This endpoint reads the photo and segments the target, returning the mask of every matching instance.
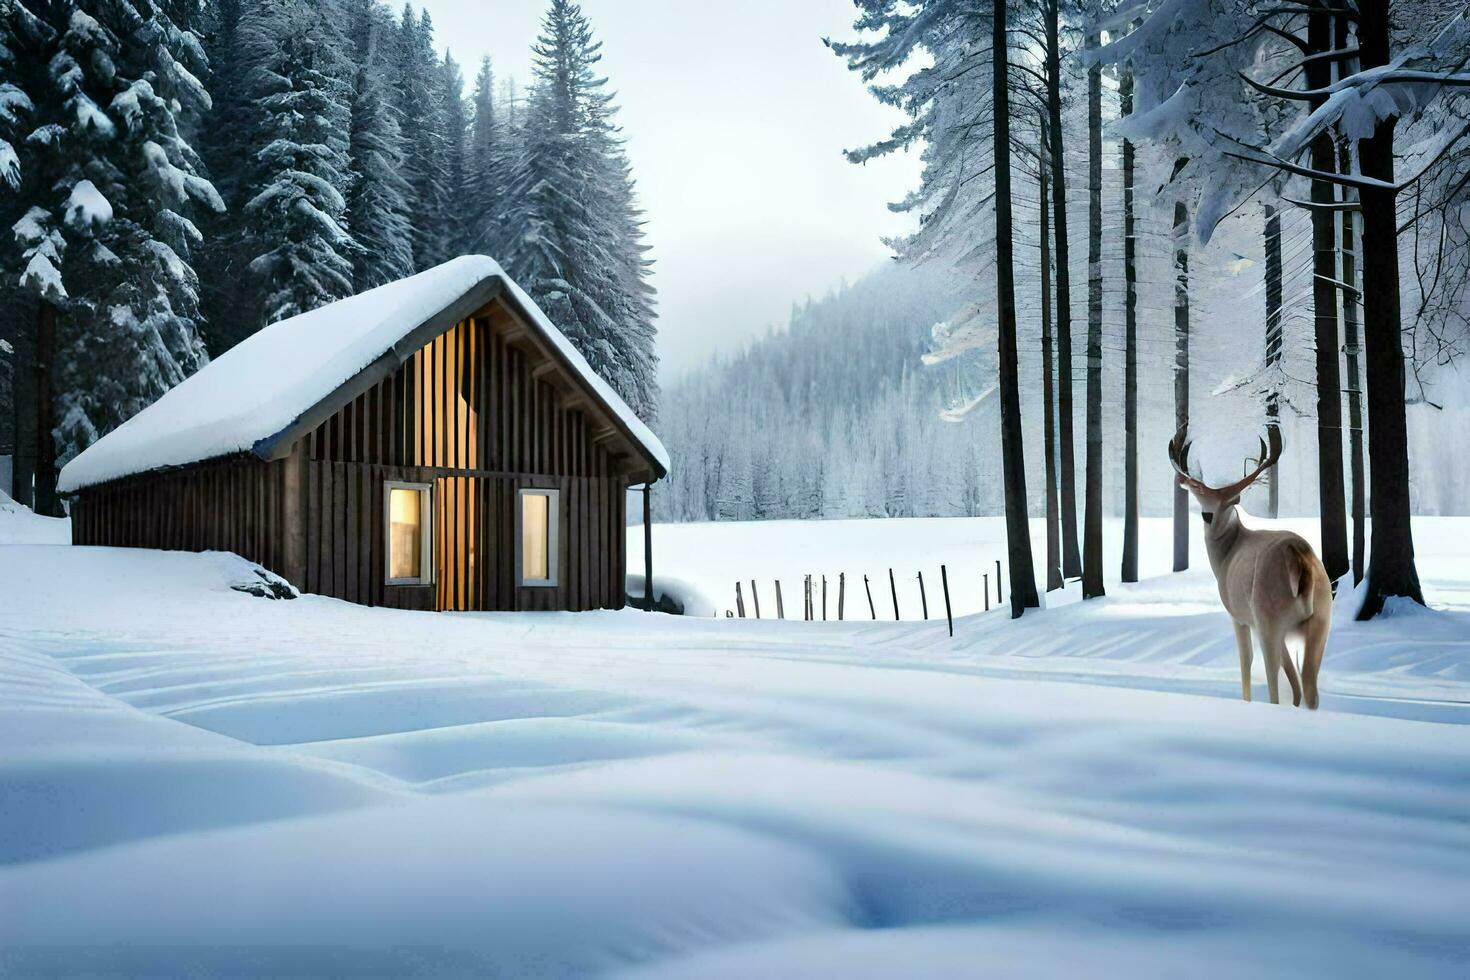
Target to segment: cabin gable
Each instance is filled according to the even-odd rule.
[[[578,378],[553,359],[513,310],[496,298],[407,354],[395,370],[365,389],[290,446],[287,459],[300,459],[304,519],[301,575],[305,590],[367,604],[432,609],[586,609],[622,605],[626,487],[647,477],[646,462],[586,394]],[[388,581],[385,520],[388,486],[397,483],[432,487],[435,574],[430,584],[394,584]],[[552,491],[555,502],[555,584],[520,585],[517,524],[523,491]]]

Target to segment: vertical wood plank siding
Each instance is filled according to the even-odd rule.
[[[74,543],[186,550],[229,550],[279,573],[303,590],[368,605],[430,610],[513,610],[619,608],[623,603],[627,476],[623,463],[597,436],[603,424],[584,413],[585,402],[541,363],[534,349],[505,338],[513,323],[502,313],[465,320],[411,355],[397,371],[359,396],[299,441],[286,459],[267,462],[245,455],[115,481],[82,490],[72,503]],[[388,480],[433,486],[435,581],[429,586],[386,585],[385,484]],[[528,488],[557,489],[560,511],[559,582],[556,587],[520,588],[515,560],[519,490]]]

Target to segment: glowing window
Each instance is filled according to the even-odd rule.
[[[428,485],[389,483],[387,487],[387,584],[424,584],[432,581],[432,524],[431,489]]]
[[[557,582],[557,555],[559,538],[558,521],[558,492],[554,490],[529,489],[520,491],[519,526],[518,542],[520,573],[519,580],[521,586],[555,586]]]

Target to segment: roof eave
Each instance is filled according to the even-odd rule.
[[[556,361],[566,374],[576,379],[603,416],[622,434],[630,446],[636,450],[647,465],[647,471],[634,471],[628,475],[644,479],[634,481],[652,483],[667,476],[667,471],[656,457],[623,422],[618,411],[603,398],[593,385],[582,381],[580,373],[549,338],[542,352]],[[532,330],[540,330],[536,326],[537,318],[520,303],[513,290],[505,290],[500,297]]]

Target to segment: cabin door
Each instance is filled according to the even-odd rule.
[[[484,609],[488,592],[485,581],[487,556],[482,554],[486,528],[482,527],[481,480],[469,477],[439,477],[435,482],[436,517],[437,595],[436,607],[440,610],[465,611]]]

